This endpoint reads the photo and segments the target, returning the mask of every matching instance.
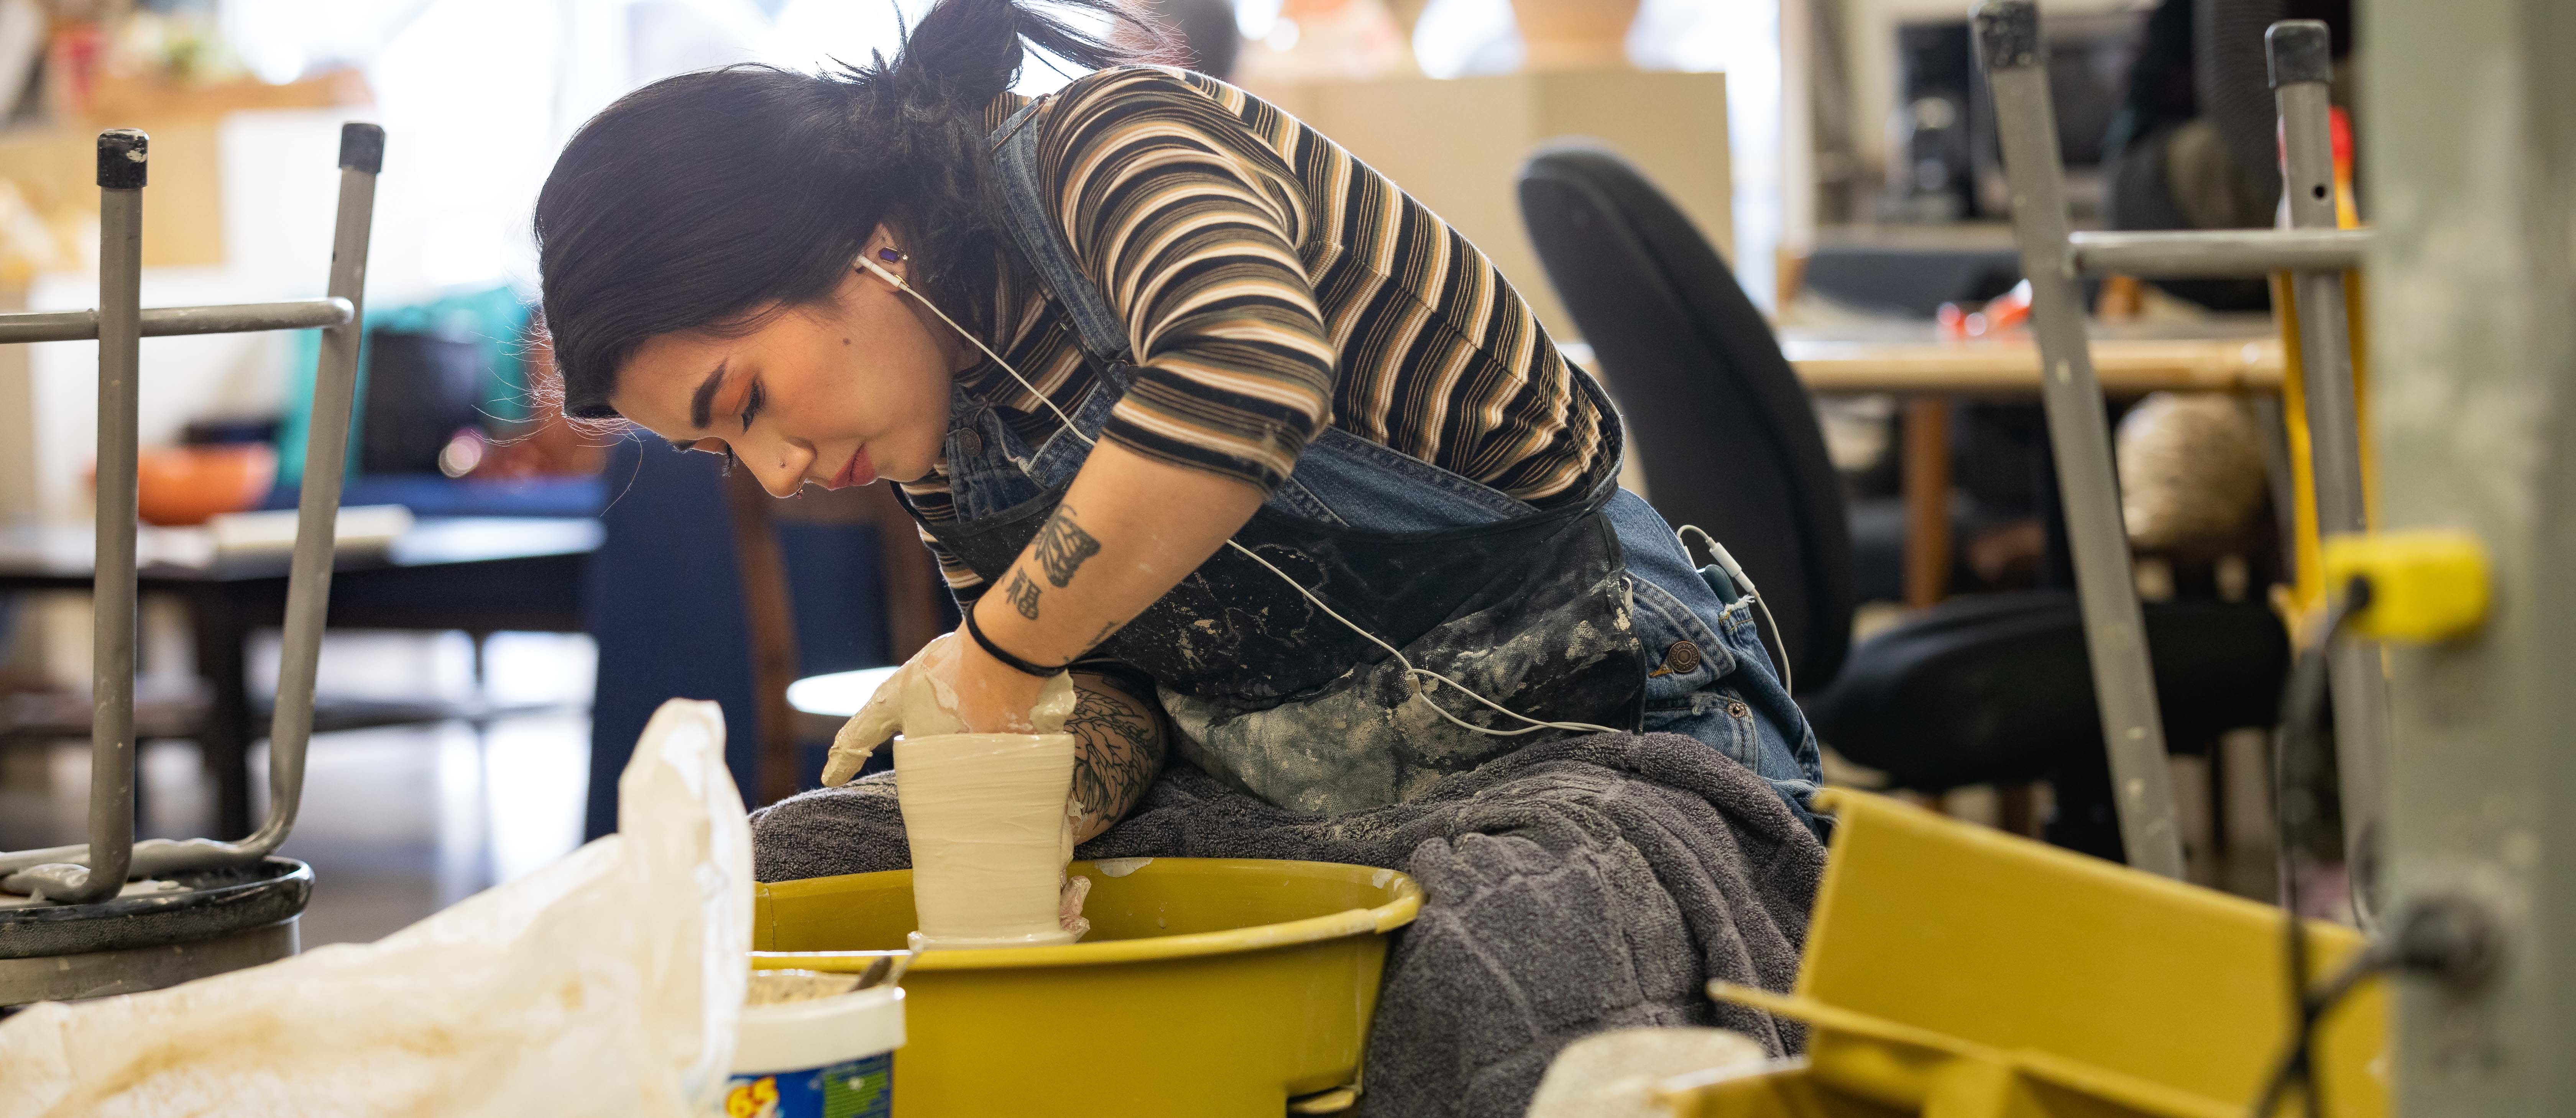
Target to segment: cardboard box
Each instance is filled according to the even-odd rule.
[[[51,224],[78,219],[94,230],[99,198],[96,174],[96,135],[106,127],[137,127],[150,135],[148,182],[144,192],[142,262],[145,267],[215,267],[225,263],[219,125],[215,118],[135,120],[81,131],[61,128],[0,133],[0,177],[11,181]],[[81,252],[95,253],[95,233]]]

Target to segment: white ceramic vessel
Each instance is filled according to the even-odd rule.
[[[952,734],[898,738],[893,745],[899,797],[912,856],[918,947],[931,948],[1022,946],[1072,943],[1077,934],[1061,927],[1058,916],[1061,887],[1072,844],[1068,804],[1076,740],[1071,734]]]

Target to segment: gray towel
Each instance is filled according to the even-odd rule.
[[[1751,1036],[1777,1055],[1798,1052],[1805,1038],[1797,1024],[1707,999],[1702,988],[1712,978],[1786,992],[1794,978],[1825,851],[1760,778],[1702,743],[1675,734],[1612,734],[1543,743],[1446,779],[1415,801],[1329,818],[1277,809],[1181,763],[1168,768],[1130,818],[1078,849],[1082,858],[1158,856],[1319,860],[1401,869],[1423,886],[1427,904],[1392,950],[1366,1057],[1362,1116],[1520,1115],[1554,1055],[1570,1042],[1603,1029],[1666,1025],[1722,1026]],[[890,773],[804,794],[754,814],[755,876],[766,881],[901,868],[909,864]]]

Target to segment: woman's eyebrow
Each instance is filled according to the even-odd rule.
[[[718,365],[707,375],[692,396],[690,410],[691,421],[694,429],[703,430],[710,425],[713,399],[722,382],[728,362],[720,361]]]

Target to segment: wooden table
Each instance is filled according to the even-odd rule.
[[[1933,323],[1870,324],[1863,326],[1785,329],[1781,333],[1782,348],[1811,393],[1919,393],[2034,398],[2041,390],[2038,350],[2025,332],[1998,339],[1950,339]],[[2278,392],[2283,373],[2283,346],[2268,316],[2229,316],[2211,321],[2182,324],[2095,324],[2092,354],[2098,380],[2107,394],[2133,396],[2161,390],[2252,392]]]
[[[2024,331],[1993,339],[1952,339],[1934,323],[1892,322],[1781,330],[1782,348],[1809,392],[1820,394],[1888,393],[1905,396],[1901,472],[1907,511],[1905,578],[1908,605],[1930,605],[1946,594],[1951,553],[1949,414],[1950,397],[2037,398],[2042,390],[2039,352]],[[2094,323],[2091,353],[2097,377],[2108,396],[2136,396],[2161,390],[2272,393],[2280,389],[2284,365],[2282,343],[2268,315],[2234,315],[2192,322]]]
[[[578,632],[586,629],[579,606],[582,571],[603,536],[598,521],[585,518],[449,518],[423,520],[384,547],[342,550],[334,567],[327,624],[343,628]],[[207,686],[210,706],[196,737],[217,783],[217,839],[238,839],[251,831],[249,745],[259,734],[246,674],[246,643],[255,628],[279,626],[284,614],[289,554],[282,550],[216,556],[200,562],[154,561],[147,555],[138,572],[139,592],[175,596],[188,605],[198,672]],[[93,529],[87,526],[18,526],[0,528],[0,590],[91,590]]]

